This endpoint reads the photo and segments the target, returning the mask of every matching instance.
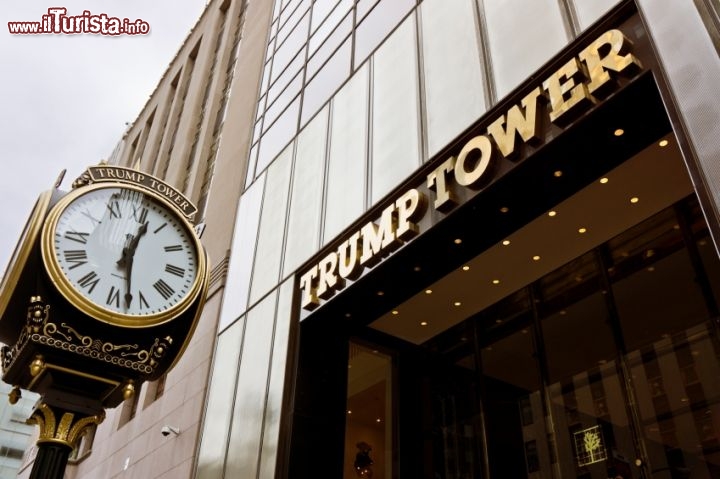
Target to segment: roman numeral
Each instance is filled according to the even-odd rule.
[[[111,306],[114,302],[116,308],[120,308],[120,303],[119,290],[116,290],[114,286],[111,286],[111,287],[110,291],[106,300],[106,304]]]
[[[78,280],[78,285],[82,287],[87,287],[89,288],[88,292],[91,294],[98,283],[100,279],[94,271],[92,271],[87,274]]]
[[[137,207],[133,206],[133,218],[139,223],[145,223],[146,221],[147,216],[148,212],[148,209],[144,207]]]
[[[173,265],[167,264],[165,268],[165,271],[169,273],[180,277],[184,277],[185,271],[185,269],[178,267]]]
[[[167,226],[167,222],[165,223],[164,223],[152,232],[155,234],[156,234],[166,226]]]
[[[86,264],[87,260],[87,252],[84,250],[64,250],[63,253],[66,262],[73,264],[67,269],[71,270],[82,265]]]
[[[72,231],[67,231],[64,236],[65,238],[82,244],[86,244],[89,233],[80,232]]]
[[[167,253],[168,252],[182,251],[182,245],[172,245],[170,246],[165,246],[164,249]]]
[[[139,291],[139,297],[140,309],[147,308],[149,308],[149,305],[141,291]]]
[[[170,286],[161,279],[152,285],[165,300],[169,299],[175,292]]]
[[[107,204],[107,208],[109,209],[110,213],[110,217],[113,218],[111,217],[121,218],[120,206],[118,200],[114,200],[110,199],[112,200]]]

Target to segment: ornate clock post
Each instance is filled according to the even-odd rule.
[[[38,454],[30,477],[61,479],[72,448],[90,425],[102,423],[105,408],[112,408],[134,395],[143,382],[159,378],[177,362],[197,324],[206,297],[208,280],[206,254],[191,222],[196,210],[190,201],[169,185],[149,175],[122,167],[92,166],[74,184],[71,193],[55,190],[41,194],[29,219],[0,286],[0,341],[6,344],[0,356],[4,381],[15,386],[10,402],[16,401],[21,388],[41,393],[42,398],[29,421],[39,425]]]

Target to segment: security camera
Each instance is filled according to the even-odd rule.
[[[161,428],[161,434],[166,437],[172,433],[173,434],[177,436],[180,432],[179,428],[173,426],[165,425]]]

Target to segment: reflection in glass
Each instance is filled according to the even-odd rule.
[[[267,131],[261,139],[256,170],[256,175],[263,171],[274,158],[281,149],[288,144],[295,134],[297,130],[297,124],[299,109],[299,96],[288,107],[279,118]]]
[[[307,64],[307,77],[312,77],[330,55],[351,32],[352,28],[352,15],[348,14],[341,23],[326,40],[314,55],[309,60]]]
[[[332,110],[330,132],[330,146],[327,179],[327,187],[323,241],[324,244],[331,240],[364,211],[366,180],[368,112],[368,86],[369,68],[365,65],[350,79],[334,97],[331,104]]]
[[[250,277],[256,245],[256,241],[260,215],[260,211],[264,185],[264,181],[256,181],[242,196],[239,204],[231,248],[226,287],[232,294],[227,295],[223,302],[218,330],[221,330],[244,313],[247,307],[247,302],[250,285]]]
[[[591,1],[583,0],[575,0],[575,8],[581,29],[587,28],[597,20],[615,4],[619,3],[619,0],[595,0]]]
[[[345,454],[343,479],[371,478],[376,479],[392,479],[392,362],[391,357],[379,352],[351,342],[349,348],[345,437]]]
[[[417,53],[414,15],[410,15],[406,20],[375,54],[373,62],[372,133],[372,141],[371,194],[373,203],[380,199],[412,172],[420,165],[419,96]]]
[[[457,0],[450,2],[439,0],[426,0],[420,5],[421,15],[423,65],[426,97],[428,157],[432,157],[481,115],[486,110],[475,15],[475,8],[472,0]]]
[[[483,0],[486,17],[490,50],[498,97],[502,98],[518,85],[553,55],[569,42],[560,11],[560,3],[556,0]]]
[[[293,148],[291,144],[272,164],[268,169],[266,177],[266,183],[264,195],[252,277],[252,283],[250,293],[250,304],[254,303],[278,284],[282,254],[278,253],[283,251],[284,231],[288,202],[288,195],[293,152]]]
[[[314,51],[330,33],[351,8],[354,0],[341,0],[334,9],[324,20],[318,18],[318,22],[322,22],[319,28],[317,28],[320,23],[313,23],[313,33],[309,43],[309,50]],[[314,17],[312,21],[316,21]]]
[[[284,271],[283,278],[293,271],[316,251],[318,245],[322,204],[322,200],[325,160],[325,147],[327,142],[328,116],[328,108],[325,108],[298,134],[291,191],[289,217],[285,250]]]
[[[318,110],[332,95],[348,77],[350,72],[350,52],[351,44],[349,38],[335,53],[321,69],[318,73],[305,87],[301,124],[303,124],[315,114]]]
[[[308,12],[300,21],[294,29],[288,36],[284,43],[278,46],[273,58],[273,71],[282,71],[289,62],[306,42],[308,33],[309,15]]]
[[[369,55],[387,36],[400,21],[415,5],[415,0],[393,0],[379,2],[363,21],[357,26],[354,65],[360,65]]]
[[[233,401],[237,378],[235,374],[228,375],[228,365],[236,365],[239,357],[243,335],[244,318],[218,336],[214,364],[208,394],[208,407],[205,412],[201,442],[198,454],[198,476],[211,479],[224,477],[222,467],[225,461],[226,452]]]

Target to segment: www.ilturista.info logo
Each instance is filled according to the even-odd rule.
[[[41,22],[24,21],[8,22],[8,27],[10,34],[94,34],[115,36],[120,35],[147,35],[150,31],[150,25],[142,19],[131,20],[124,18],[111,17],[104,13],[94,15],[86,9],[81,15],[71,16],[67,15],[67,9],[63,7],[53,7],[47,9],[47,14],[42,16]]]

